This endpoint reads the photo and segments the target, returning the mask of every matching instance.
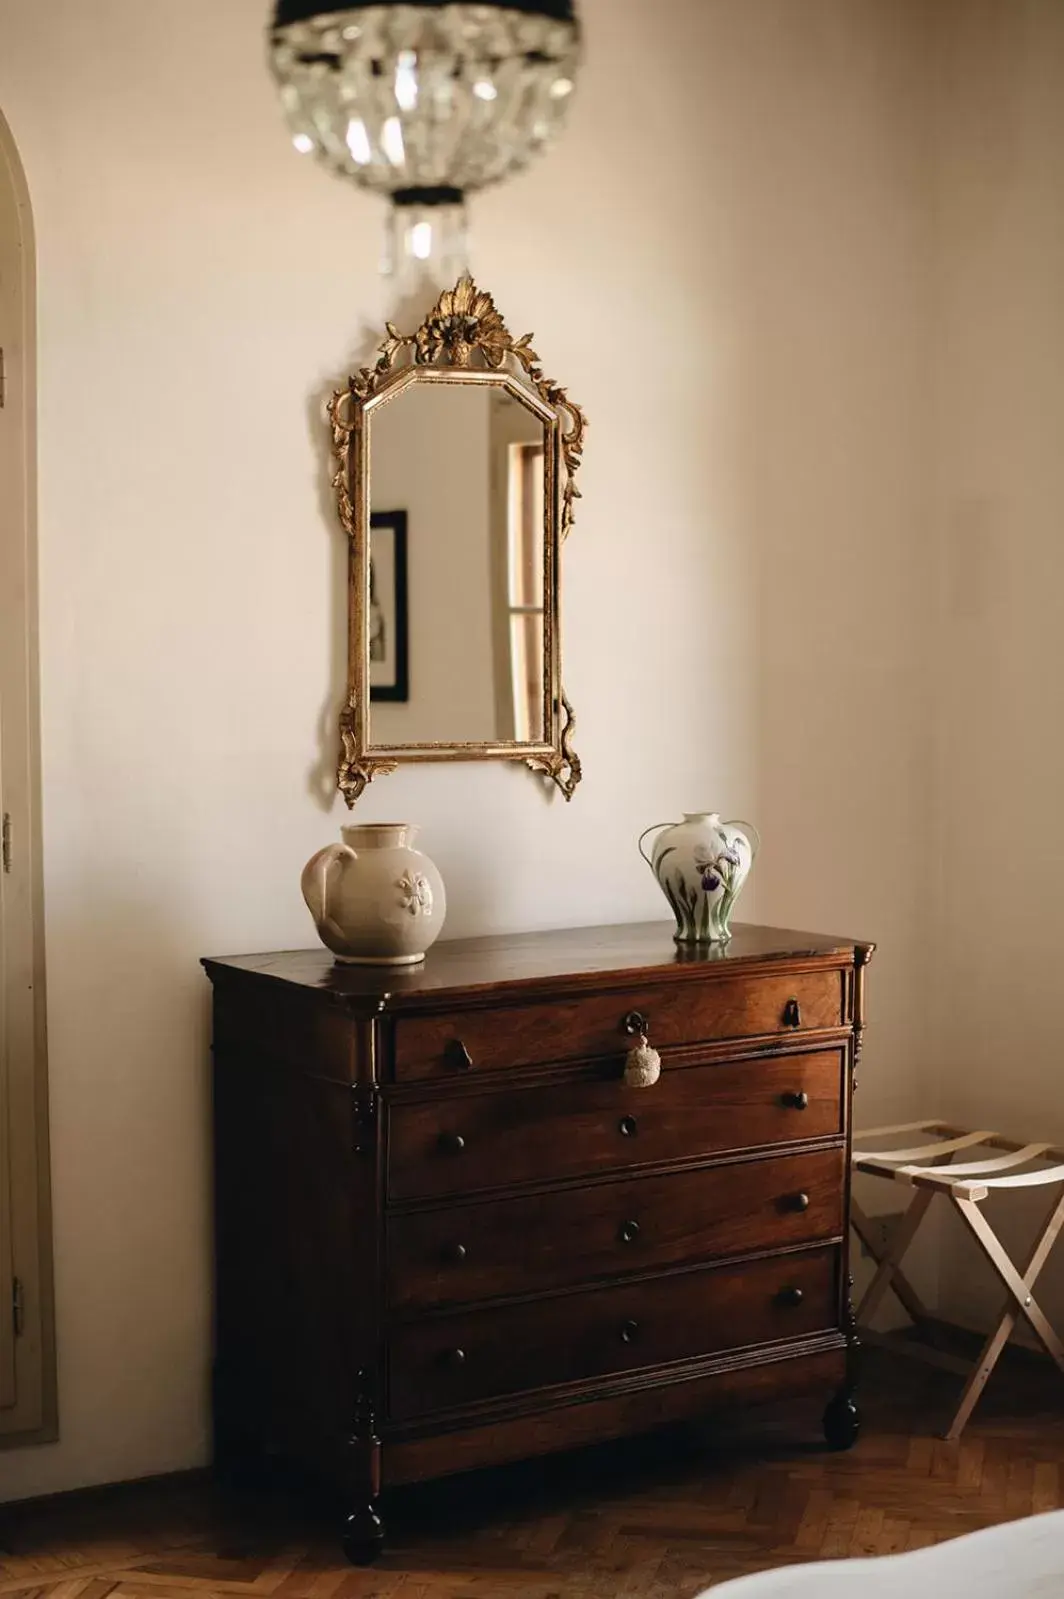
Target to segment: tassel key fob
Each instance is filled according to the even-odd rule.
[[[633,1012],[626,1016],[622,1025],[625,1031],[635,1036],[637,1040],[626,1056],[623,1080],[626,1086],[642,1088],[651,1086],[658,1081],[661,1073],[661,1058],[659,1052],[649,1044],[646,1019],[638,1013]]]

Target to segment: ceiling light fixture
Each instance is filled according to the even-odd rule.
[[[465,196],[514,175],[551,141],[566,117],[580,57],[580,33],[573,0],[367,0],[363,3],[330,4],[328,0],[276,0],[270,39],[271,63],[297,151],[314,154],[333,171],[392,200],[385,269],[397,274],[421,255],[429,222],[442,273],[465,268]]]

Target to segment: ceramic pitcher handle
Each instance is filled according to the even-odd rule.
[[[759,851],[761,842],[760,835],[756,827],[744,820],[728,821],[724,826],[744,830],[751,847],[751,860],[755,859]]]
[[[344,943],[344,933],[328,914],[328,875],[334,863],[341,859],[357,859],[356,852],[346,844],[334,842],[316,853],[304,868],[301,879],[301,889],[306,903],[319,930],[328,928],[333,937]]]
[[[672,826],[677,824],[670,822],[654,824],[648,828],[640,835],[637,845],[639,852],[648,865],[653,871],[653,861],[647,854],[643,848],[643,840],[651,834],[661,830],[662,828]]]

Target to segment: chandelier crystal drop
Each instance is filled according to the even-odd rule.
[[[580,33],[572,0],[401,0],[397,3],[328,4],[328,0],[277,0],[270,40],[271,63],[296,149],[367,189],[390,198],[395,209],[389,223],[385,270],[400,271],[404,262],[465,265],[465,196],[506,179],[523,167],[559,132],[572,97],[580,56]]]

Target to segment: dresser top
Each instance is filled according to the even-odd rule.
[[[593,986],[610,977],[657,980],[736,970],[742,966],[793,962],[868,961],[875,946],[867,942],[745,924],[734,926],[732,940],[725,946],[680,949],[673,940],[673,923],[665,921],[491,936],[439,942],[421,965],[408,968],[347,965],[336,961],[326,948],[206,959],[202,961],[213,981],[240,974],[328,994],[339,1000],[359,1000],[398,1009],[451,993],[549,983],[575,989]]]

